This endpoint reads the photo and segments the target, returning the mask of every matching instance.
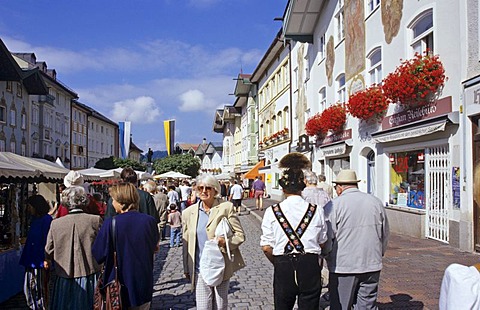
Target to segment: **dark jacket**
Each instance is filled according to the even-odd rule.
[[[139,212],[147,214],[155,218],[156,222],[157,223],[161,222],[160,221],[159,215],[156,208],[155,203],[151,195],[143,190],[137,189],[137,191],[140,197],[139,206]],[[107,204],[107,209],[105,214],[105,218],[108,218],[117,215],[112,203],[112,198],[110,197]]]

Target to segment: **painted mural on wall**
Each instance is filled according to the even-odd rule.
[[[305,49],[305,44],[302,43],[298,49],[297,54],[297,58],[298,72],[297,76],[298,94],[296,108],[297,124],[299,132],[299,136],[305,133],[305,114],[307,107],[307,100],[305,92],[304,74],[305,72],[305,59],[304,55]]]
[[[403,0],[381,0],[381,12],[382,22],[384,30],[385,40],[387,44],[390,44],[395,36],[399,33],[403,11]]]
[[[365,33],[364,10],[363,0],[347,0],[345,3],[345,39],[345,76],[346,80],[349,80],[356,75],[365,69]]]
[[[334,41],[334,40],[333,36],[330,36],[326,47],[326,65],[325,63],[326,69],[326,74],[329,86],[332,86],[333,82],[333,70],[335,62]]]

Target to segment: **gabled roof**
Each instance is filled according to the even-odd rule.
[[[176,146],[177,147],[184,151],[188,151],[191,150],[196,151],[199,145],[197,144],[181,143],[177,143]]]
[[[23,83],[26,88],[28,93],[32,95],[47,95],[48,93],[48,88],[43,79],[38,68],[33,68],[35,69],[22,70],[23,78]]]
[[[143,153],[143,150],[142,150],[133,143],[133,139],[131,137],[130,142],[130,152],[132,151],[136,151],[142,153]]]

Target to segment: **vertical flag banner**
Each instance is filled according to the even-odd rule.
[[[168,155],[172,155],[174,152],[174,145],[175,125],[175,120],[166,120],[165,122],[164,120],[164,125],[165,137],[166,147]]]
[[[119,122],[119,133],[120,153],[120,157],[123,159],[129,158],[128,157],[130,146],[131,126],[131,122]]]

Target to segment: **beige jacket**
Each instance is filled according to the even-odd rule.
[[[243,258],[240,252],[239,247],[245,240],[244,232],[240,222],[234,211],[232,202],[226,202],[216,199],[210,211],[208,223],[206,227],[208,239],[213,239],[215,236],[215,229],[223,217],[227,218],[233,229],[234,233],[233,237],[229,238],[229,242],[230,250],[234,257],[233,263],[227,258],[225,249],[221,248],[226,264],[224,274],[224,280],[230,279],[234,272],[244,267],[245,265]],[[195,277],[195,264],[196,236],[199,206],[199,202],[185,209],[182,213],[183,249],[183,256],[184,272],[190,274],[192,286],[192,290],[194,289]]]
[[[92,246],[102,224],[102,220],[100,216],[83,213],[72,213],[57,219],[53,220],[47,237],[47,242],[45,248],[46,254],[46,258],[54,261],[57,275],[64,278],[74,278],[86,276],[100,271],[100,267],[96,262],[92,254]]]

